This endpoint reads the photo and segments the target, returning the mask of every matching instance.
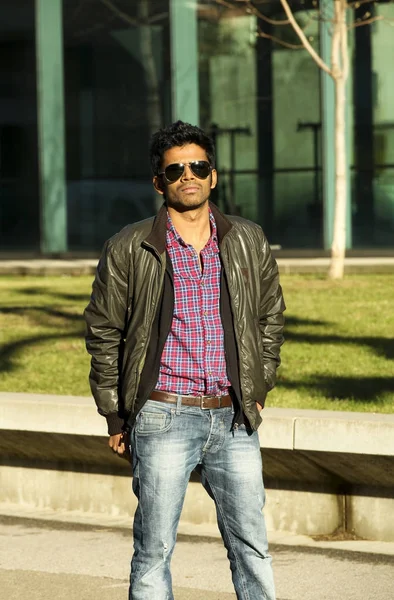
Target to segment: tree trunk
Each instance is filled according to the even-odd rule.
[[[346,133],[346,85],[348,73],[348,51],[346,17],[346,0],[335,0],[335,16],[333,38],[332,71],[335,87],[335,201],[333,235],[331,250],[331,259],[328,277],[332,279],[339,279],[343,277],[346,245],[347,189],[348,191],[347,172]]]
[[[333,238],[331,249],[331,259],[329,273],[330,279],[338,279],[343,277],[346,245],[347,184],[346,161],[346,134],[345,129],[346,89],[346,81],[341,77],[335,80],[335,95],[336,99],[335,116],[335,150],[336,154],[335,161],[335,204],[334,215]]]

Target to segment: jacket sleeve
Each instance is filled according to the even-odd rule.
[[[112,239],[105,244],[96,272],[90,301],[84,312],[87,329],[86,334],[86,346],[88,352],[91,356],[90,385],[99,413],[107,418],[108,432],[111,435],[121,432],[124,421],[118,413],[119,409],[118,396],[120,364],[127,320],[128,296],[128,262],[116,252]]]
[[[264,233],[260,230],[261,237],[260,242],[260,288],[261,292],[260,303],[260,313],[259,322],[263,345],[264,367],[265,378],[269,391],[275,386],[276,378],[276,370],[280,364],[280,348],[284,341],[283,331],[284,327],[284,317],[285,305],[281,287],[279,283],[279,274],[277,264],[271,253],[270,247]]]

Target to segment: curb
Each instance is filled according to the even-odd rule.
[[[132,519],[113,517],[102,514],[82,514],[41,510],[25,507],[16,507],[0,503],[0,522],[15,525],[19,524],[37,526],[47,529],[58,529],[83,530],[106,529],[122,531],[131,535],[132,525]],[[394,559],[394,542],[385,542],[355,539],[336,539],[316,540],[308,536],[294,534],[290,532],[268,531],[268,537],[271,548],[294,547],[310,550],[324,552],[328,551],[357,553],[379,555]],[[197,543],[202,542],[222,543],[220,534],[216,525],[196,524],[181,522],[178,529],[178,538]]]

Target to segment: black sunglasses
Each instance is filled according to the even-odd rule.
[[[208,161],[199,160],[201,161],[193,161],[186,163],[174,163],[167,166],[162,172],[158,173],[158,175],[164,175],[165,179],[170,183],[174,183],[184,174],[185,166],[189,166],[192,172],[197,178],[202,179],[206,179],[212,171],[212,168]]]

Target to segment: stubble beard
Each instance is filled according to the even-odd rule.
[[[177,197],[168,199],[169,198],[165,196],[166,206],[172,208],[178,212],[185,212],[194,210],[198,210],[208,203],[210,194],[203,198],[192,198],[188,199],[182,198]]]

